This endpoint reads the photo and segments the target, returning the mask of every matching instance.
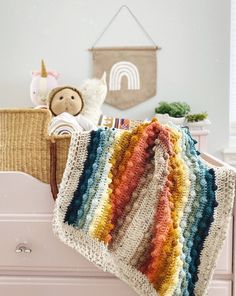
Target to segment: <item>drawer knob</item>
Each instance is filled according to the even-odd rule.
[[[21,244],[17,245],[17,246],[15,250],[15,252],[19,254],[22,253],[30,253],[33,251],[31,249],[24,244]]]

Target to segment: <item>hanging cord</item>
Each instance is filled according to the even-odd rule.
[[[105,28],[99,36],[95,41],[91,48],[92,50],[101,39],[105,33],[109,28],[116,18],[120,13],[123,8],[127,9],[130,14],[141,29],[145,34],[146,36],[151,42],[157,50],[161,49],[161,48],[157,46],[155,42],[148,33],[140,22],[134,14],[127,5],[122,5],[119,9],[111,19]]]

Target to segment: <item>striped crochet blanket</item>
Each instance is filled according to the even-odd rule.
[[[145,296],[196,295],[201,296],[206,294],[216,261],[223,244],[232,211],[234,195],[235,179],[234,171],[224,167],[209,167],[199,156],[195,148],[195,143],[186,128],[181,129],[174,126],[164,126],[155,121],[144,123],[131,131],[108,128],[100,128],[94,131],[75,134],[72,138],[66,167],[55,206],[53,222],[53,230],[59,238],[105,271],[109,271],[126,282],[140,295]]]

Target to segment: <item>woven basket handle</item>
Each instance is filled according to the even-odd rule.
[[[58,192],[57,180],[56,176],[57,162],[57,148],[56,143],[55,141],[51,141],[50,146],[50,184],[52,195],[54,200],[56,200]]]

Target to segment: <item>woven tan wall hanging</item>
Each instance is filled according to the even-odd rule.
[[[122,6],[109,23],[103,32],[95,42],[91,49],[93,58],[93,75],[96,77],[100,77],[105,70],[107,74],[108,94],[105,102],[119,109],[126,109],[136,105],[156,95],[157,73],[157,60],[156,51],[159,49],[153,40],[140,23],[135,16],[127,6]],[[107,47],[94,47],[110,26],[111,24],[123,8],[127,9],[136,22],[152,43],[152,46],[141,46]]]

